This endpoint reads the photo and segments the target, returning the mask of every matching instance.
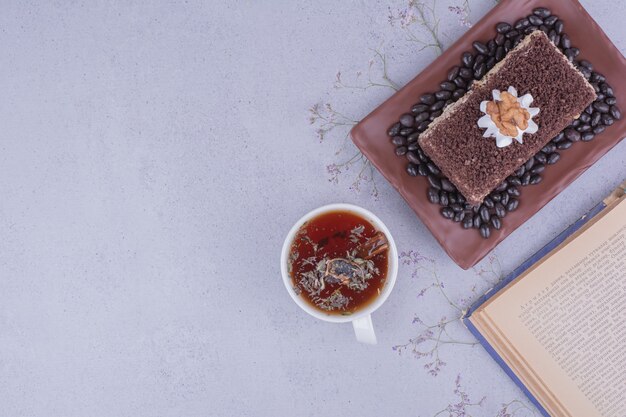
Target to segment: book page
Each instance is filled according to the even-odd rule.
[[[486,316],[480,320],[488,322],[493,334],[511,352],[502,357],[515,358],[513,368],[515,372],[527,375],[531,382],[531,391],[547,392],[547,409],[558,415],[587,417],[600,416],[626,416],[626,318],[626,198],[622,198],[616,206],[579,235],[483,306],[478,313]]]

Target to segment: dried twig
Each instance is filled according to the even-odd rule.
[[[536,416],[536,410],[530,407],[523,402],[519,400],[514,400],[502,405],[502,408],[498,412],[498,414],[494,417],[515,417],[520,411],[524,411],[523,416]]]
[[[454,393],[458,398],[458,400],[450,404],[446,407],[435,414],[433,417],[443,416],[450,417],[466,417],[470,416],[471,409],[482,406],[486,398],[485,396],[478,401],[471,400],[469,395],[461,384],[461,377],[459,373],[455,381]]]
[[[415,279],[425,273],[433,280],[431,284],[420,291],[417,297],[422,297],[431,289],[436,288],[440,294],[454,310],[455,317],[451,319],[443,317],[435,324],[427,324],[418,316],[414,316],[413,323],[420,327],[420,333],[405,344],[397,345],[392,348],[400,354],[407,351],[417,358],[428,358],[432,360],[424,365],[429,374],[436,376],[446,363],[440,359],[440,348],[445,345],[460,345],[473,346],[479,343],[474,340],[464,340],[456,338],[451,334],[450,326],[462,327],[461,320],[463,313],[463,308],[449,297],[445,290],[445,286],[439,276],[434,260],[421,256],[417,251],[402,252],[400,258],[401,264],[415,266],[412,275]]]
[[[470,6],[469,4],[469,0],[464,0],[461,6],[448,6],[448,10],[458,15],[459,17],[459,21],[461,25],[470,28],[472,24],[469,17],[471,12]]]
[[[434,48],[437,54],[442,54],[444,47],[440,37],[439,30],[440,19],[436,15],[436,0],[432,0],[429,4],[419,0],[409,0],[407,7],[398,10],[394,13],[390,8],[389,21],[392,25],[398,23],[401,28],[406,31],[408,41],[417,43],[420,47],[419,51],[429,48]],[[415,23],[418,24],[427,35],[427,40],[415,34],[409,27]]]
[[[313,105],[309,110],[310,115],[309,120],[309,124],[317,124],[317,128],[316,132],[320,141],[323,141],[328,133],[338,127],[348,127],[350,128],[359,122],[335,110],[329,102],[322,105],[318,104]]]
[[[337,72],[334,87],[338,89],[343,88],[363,91],[373,87],[379,87],[388,88],[394,91],[394,92],[399,90],[398,85],[390,78],[388,72],[386,56],[378,50],[372,49],[375,55],[374,58],[370,59],[367,72],[367,83],[363,84],[349,84],[344,82],[343,80],[341,71]],[[382,68],[382,74],[380,75],[381,81],[374,81],[372,78],[372,69],[378,60]],[[358,81],[363,72],[360,71],[356,73],[355,82]]]

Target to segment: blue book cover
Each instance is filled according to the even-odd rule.
[[[470,320],[473,313],[484,303],[494,296],[507,285],[544,257],[582,227],[589,221],[604,210],[607,206],[607,199],[597,205],[566,229],[550,242],[514,270],[500,282],[482,296],[468,309],[463,318],[464,324],[492,357],[501,367],[505,372],[518,386],[543,415],[547,417],[551,417],[548,413],[491,345],[483,336]],[[612,195],[619,196],[625,193],[626,181]]]

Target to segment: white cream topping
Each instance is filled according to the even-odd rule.
[[[530,107],[534,98],[529,92],[521,97],[517,97],[517,91],[514,87],[510,86],[507,91],[516,98],[521,108],[527,110],[530,116],[527,128],[523,130],[517,127],[518,135],[514,137],[502,134],[488,113],[487,115],[487,106],[488,100],[481,102],[480,107],[481,112],[485,113],[478,121],[478,127],[486,129],[482,137],[495,137],[497,147],[503,147],[509,146],[513,141],[513,139],[517,140],[520,144],[523,143],[523,133],[533,134],[538,131],[538,126],[531,118],[538,114],[540,109],[536,107]],[[493,101],[500,101],[500,97],[501,91],[494,89],[492,91]]]

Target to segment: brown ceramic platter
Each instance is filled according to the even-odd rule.
[[[426,197],[428,185],[425,177],[411,177],[406,172],[406,158],[394,155],[395,148],[386,133],[389,127],[397,121],[402,114],[409,112],[422,94],[436,92],[452,66],[460,65],[462,52],[472,51],[472,42],[477,40],[485,43],[496,35],[495,27],[498,22],[512,23],[530,14],[535,7],[547,7],[565,23],[565,30],[573,45],[582,51],[576,60],[585,59],[594,64],[594,70],[604,75],[611,86],[617,99],[617,105],[626,108],[626,60],[577,0],[503,0],[415,78],[366,117],[351,130],[351,137],[355,144],[391,184],[395,187],[453,260],[464,269],[470,268],[490,252],[493,248],[545,205],[626,136],[626,117],[623,117],[589,142],[577,142],[569,149],[561,152],[561,158],[556,164],[548,166],[542,174],[543,180],[539,184],[522,187],[518,210],[506,214],[501,230],[493,230],[489,239],[483,239],[475,229],[465,230],[459,224],[441,217],[440,206],[430,203]]]

